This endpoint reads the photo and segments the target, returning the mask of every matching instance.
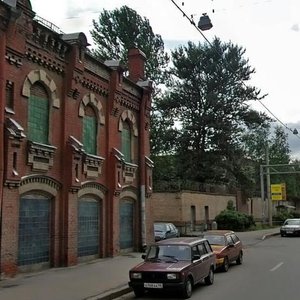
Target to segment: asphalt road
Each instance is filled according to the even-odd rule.
[[[215,281],[212,286],[200,285],[194,289],[192,299],[197,299],[214,300],[219,299],[268,300],[299,300],[300,286],[300,238],[274,236],[264,240],[258,240],[254,238],[248,237],[247,240],[241,238],[245,245],[244,263],[241,265],[232,265],[227,273],[217,272],[215,275]],[[174,299],[181,299],[174,295],[163,295],[146,295],[141,299]],[[133,292],[117,299],[136,299]]]

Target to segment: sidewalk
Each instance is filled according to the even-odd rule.
[[[128,285],[128,272],[130,268],[142,261],[141,254],[136,252],[125,255],[123,255],[113,258],[106,258],[82,264],[72,267],[51,269],[36,273],[31,273],[20,275],[15,278],[0,280],[0,300],[13,300],[17,299],[28,300],[104,300],[113,299],[131,291]],[[272,235],[279,234],[278,228],[264,230],[238,233],[242,241],[248,241],[262,240]]]
[[[130,268],[142,261],[141,257],[142,253],[131,253],[127,255],[123,255],[113,258],[105,258],[71,267],[65,268],[54,268],[35,273],[22,274],[15,278],[11,279],[5,279],[0,282],[0,300],[14,300],[18,299],[27,300],[85,300],[108,299],[114,299],[113,295],[117,296],[130,291],[128,284],[128,272]]]

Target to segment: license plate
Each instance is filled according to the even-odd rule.
[[[150,288],[159,289],[163,288],[163,284],[161,283],[144,283],[144,287],[146,288]]]
[[[287,231],[287,234],[293,234],[293,231]]]

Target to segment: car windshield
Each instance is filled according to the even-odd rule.
[[[211,245],[225,245],[225,238],[224,236],[214,235],[204,235],[204,238],[208,240]]]
[[[300,220],[286,220],[284,224],[285,225],[300,225]]]
[[[166,231],[166,225],[164,224],[154,224],[154,230],[157,231],[162,231],[160,232]]]
[[[189,246],[181,245],[152,245],[148,250],[146,258],[146,260],[171,260],[190,261],[191,259],[191,249]]]

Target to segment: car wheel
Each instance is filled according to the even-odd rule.
[[[211,267],[209,273],[207,277],[205,277],[205,284],[208,285],[212,285],[214,281],[214,272],[212,268]]]
[[[191,297],[192,295],[192,289],[193,287],[191,278],[187,278],[185,282],[183,293],[183,297],[186,299]]]
[[[243,254],[244,253],[240,252],[238,257],[236,261],[237,264],[240,265],[243,263]]]
[[[229,261],[227,257],[225,257],[224,260],[222,267],[223,268],[221,268],[223,272],[227,272],[229,268]]]
[[[142,297],[143,296],[145,292],[143,288],[134,288],[133,291],[136,297]]]

